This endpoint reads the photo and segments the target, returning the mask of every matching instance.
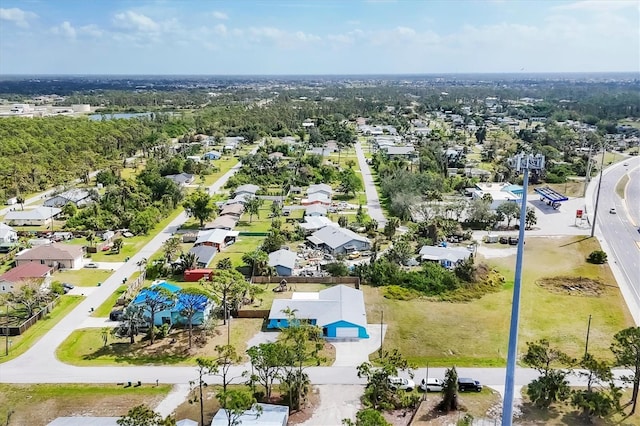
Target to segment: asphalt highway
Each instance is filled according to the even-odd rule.
[[[597,235],[603,243],[603,247],[609,256],[609,264],[612,269],[627,303],[629,309],[637,324],[640,324],[640,234],[638,230],[640,226],[640,158],[634,157],[607,168],[602,178],[597,216]],[[597,178],[592,181],[593,185],[588,190],[592,192],[591,204],[587,201],[587,208],[590,219],[592,220],[597,196]],[[616,191],[619,182],[626,175],[630,176],[624,200]]]

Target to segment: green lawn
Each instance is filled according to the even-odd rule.
[[[47,332],[82,301],[85,297],[77,296],[63,295],[53,310],[43,319],[39,321],[20,336],[16,336],[10,337],[11,344],[8,357],[4,351],[0,351],[0,364],[13,359],[27,351],[43,335]]]
[[[227,341],[227,328],[219,320],[214,336],[210,337],[204,347],[194,346],[190,352],[187,346],[187,332],[181,329],[174,329],[170,335],[163,339],[159,339],[151,346],[147,340],[142,340],[139,335],[132,346],[127,339],[117,339],[110,336],[105,347],[101,329],[91,328],[76,330],[59,346],[56,352],[57,357],[63,362],[80,366],[95,365],[194,365],[196,357],[213,357],[215,345],[224,345]],[[231,343],[241,355],[247,348],[246,342],[260,330],[263,323],[263,319],[236,319],[231,321]],[[177,339],[175,343],[170,343],[173,338]]]
[[[132,257],[172,221],[185,209],[179,207],[168,217],[159,223],[145,235],[136,236],[129,238],[123,238],[123,246],[119,253],[103,252],[93,253],[91,256],[92,261],[103,262],[123,262],[128,257]]]
[[[226,257],[230,258],[234,267],[244,266],[244,262],[242,261],[242,257],[245,253],[250,252],[258,248],[262,243],[265,237],[240,236],[234,244],[225,248],[219,253],[216,256],[214,260],[216,262]]]
[[[204,185],[209,186],[216,182],[216,181],[238,163],[239,159],[232,156],[223,156],[220,160],[216,160],[212,163],[218,168],[218,171],[206,176],[205,177]],[[200,183],[199,179],[197,182]]]
[[[68,270],[58,271],[54,273],[52,279],[55,281],[66,282],[77,286],[90,287],[96,286],[98,282],[104,282],[114,271],[95,269],[83,268],[76,270]]]
[[[98,416],[121,416],[126,414],[129,409],[137,405],[144,404],[154,407],[168,394],[173,386],[162,384],[158,386],[147,384],[140,386],[125,387],[115,384],[115,378],[113,384],[38,384],[32,385],[0,384],[0,418],[3,425],[8,417],[8,412],[12,412],[10,425],[44,426],[58,417],[75,416],[80,414]]]
[[[579,357],[583,352],[588,316],[592,315],[589,349],[597,358],[612,359],[609,347],[612,336],[619,330],[634,325],[608,266],[586,264],[585,257],[598,246],[597,241],[580,237],[552,238],[529,238],[526,242],[520,316],[519,351],[524,351],[527,342],[545,338],[569,355]],[[423,299],[408,301],[387,300],[382,295],[382,289],[363,286],[369,323],[376,323],[384,310],[384,322],[389,325],[384,344],[399,349],[402,354],[417,365],[448,366],[452,365],[484,367],[505,365],[508,340],[515,255],[503,258],[491,259],[486,262],[501,271],[507,280],[502,290],[468,303],[448,303]],[[604,283],[603,294],[597,297],[553,293],[535,284],[541,277],[578,276],[598,279]]]
[[[273,289],[279,286],[279,283],[273,283],[269,284],[255,284],[264,290],[264,292],[258,295],[255,300],[254,304],[245,306],[245,309],[270,309],[274,299],[291,299],[292,293],[293,291],[302,292],[318,292],[321,290],[334,286],[333,284],[288,284],[291,291],[281,292],[274,292]]]
[[[269,216],[271,212],[271,205],[267,201],[259,211],[259,216],[253,215],[250,223],[250,217],[248,213],[244,213],[241,217],[240,220],[234,230],[242,232],[268,232],[271,226],[272,220]]]
[[[111,311],[114,309],[116,302],[121,295],[126,291],[127,287],[128,286],[124,285],[119,287],[110,295],[108,299],[103,302],[91,315],[95,317],[108,317]]]

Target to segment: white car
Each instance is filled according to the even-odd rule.
[[[97,263],[91,262],[86,264],[83,266],[86,268],[95,269],[96,269],[100,266]]]
[[[616,214],[616,209],[614,208],[610,208],[609,213],[612,214]]]
[[[422,379],[421,383],[419,387],[422,391],[429,392],[443,392],[444,384],[442,380],[435,378],[428,378],[426,379]]]
[[[415,382],[410,379],[399,377],[392,377],[394,376],[388,378],[390,387],[395,390],[397,389],[404,390],[410,393],[415,387]]]

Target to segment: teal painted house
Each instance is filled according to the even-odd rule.
[[[316,293],[306,292],[294,292],[291,299],[278,299],[274,300],[269,314],[268,329],[281,329],[289,326],[288,319],[284,312],[288,309],[295,310],[296,319],[303,319],[322,328],[323,336],[330,338],[368,338],[366,316],[363,295],[361,291],[344,285],[338,285]]]
[[[188,319],[181,314],[185,308],[185,296],[178,294],[172,305],[167,309],[156,312],[155,316],[154,325],[159,326],[164,324],[177,325],[188,325]],[[147,300],[164,296],[158,294],[158,289],[162,288],[174,294],[179,292],[180,287],[162,281],[140,291],[136,297],[131,303],[135,305],[146,304]],[[201,325],[208,319],[214,303],[204,295],[197,298],[196,303],[197,312],[193,316],[192,321],[192,325],[196,326]],[[150,312],[148,308],[145,311],[147,317],[150,318]],[[189,307],[192,304],[188,303]]]

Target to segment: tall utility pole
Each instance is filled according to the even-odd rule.
[[[515,167],[517,171],[522,171],[523,175],[523,194],[521,202],[520,217],[519,236],[517,250],[516,267],[515,274],[509,337],[508,354],[505,384],[505,394],[503,404],[502,426],[511,426],[513,419],[513,407],[518,334],[519,322],[520,299],[522,272],[524,243],[527,202],[528,178],[529,170],[539,170],[544,168],[544,156],[540,155],[529,155],[521,154],[510,160],[510,163]]]
[[[603,150],[601,162],[600,167],[600,174],[597,189],[596,198],[593,215],[593,219],[591,231],[590,236],[594,237],[597,216],[599,200],[601,185],[603,175],[603,171],[604,159],[606,152],[606,147],[607,146],[603,145],[602,150]]]

